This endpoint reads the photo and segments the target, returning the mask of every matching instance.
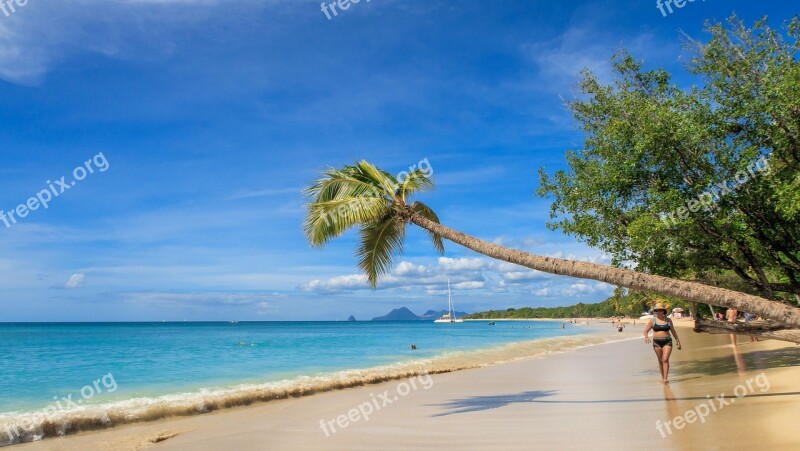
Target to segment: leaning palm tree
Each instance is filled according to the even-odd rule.
[[[359,266],[365,274],[370,285],[376,288],[380,276],[391,268],[394,257],[402,253],[406,224],[412,223],[428,231],[437,252],[444,253],[443,238],[492,258],[549,273],[599,281],[622,287],[653,292],[723,307],[732,307],[776,321],[783,327],[800,328],[800,309],[778,302],[736,291],[603,265],[541,256],[493,244],[442,225],[433,210],[419,201],[409,202],[413,194],[431,189],[434,183],[425,171],[416,169],[400,180],[364,161],[338,169],[329,169],[305,191],[312,201],[307,206],[307,214],[304,226],[305,235],[312,245],[319,247],[353,227],[359,226],[360,240],[356,253]],[[775,331],[772,336],[800,343],[800,333],[796,330]]]

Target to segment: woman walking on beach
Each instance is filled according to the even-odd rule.
[[[671,354],[673,345],[670,331],[675,337],[677,347],[680,351],[681,347],[680,340],[671,320],[666,316],[667,310],[663,303],[657,303],[653,308],[654,317],[647,323],[644,333],[645,343],[650,344],[649,331],[653,329],[653,347],[658,360],[659,367],[662,378],[662,383],[666,384],[670,382],[668,380],[669,364],[669,358]]]

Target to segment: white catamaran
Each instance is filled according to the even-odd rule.
[[[458,319],[456,316],[452,300],[450,286],[450,282],[448,278],[448,313],[445,314],[440,318],[434,321],[436,323],[462,323],[464,319]]]

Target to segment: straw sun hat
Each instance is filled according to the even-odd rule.
[[[659,302],[652,307],[652,309],[654,312],[658,310],[663,310],[666,312],[667,312],[667,308],[666,307],[663,303]]]

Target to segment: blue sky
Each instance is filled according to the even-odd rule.
[[[376,291],[367,288],[355,265],[353,233],[320,250],[312,249],[302,237],[303,197],[299,191],[324,168],[366,159],[395,174],[426,158],[438,188],[420,198],[436,210],[444,224],[485,239],[543,254],[608,263],[609,257],[545,227],[550,202],[534,197],[539,166],[551,172],[564,167],[564,151],[582,146],[582,137],[562,102],[573,95],[579,71],[585,66],[609,81],[609,56],[625,47],[650,68],[665,67],[686,83],[681,32],[701,39],[705,19],[724,19],[734,11],[748,22],[767,14],[776,26],[796,12],[782,2],[698,0],[664,17],[653,1],[433,1],[363,0],[328,20],[316,0],[84,0],[72,2],[31,0],[7,16],[0,10],[0,209],[9,212],[58,179],[73,180],[73,169],[102,152],[107,170],[98,170],[8,228],[0,222],[0,321],[277,320],[367,319],[403,305],[417,312],[446,306],[445,283],[451,278],[458,310],[557,305],[604,300],[613,286],[537,273],[491,261],[448,242],[441,259],[418,230],[409,231],[404,257]]]

